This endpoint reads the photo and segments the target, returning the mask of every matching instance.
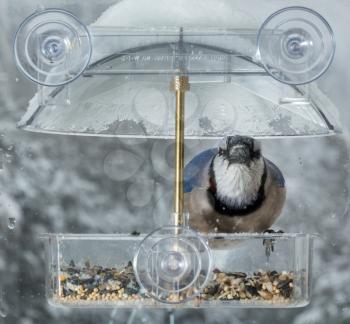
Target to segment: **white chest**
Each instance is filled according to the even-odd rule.
[[[251,163],[250,167],[243,164],[229,164],[227,160],[226,160],[218,156],[214,160],[213,166],[216,182],[217,196],[220,200],[228,205],[237,207],[246,205],[256,200],[261,183],[262,176],[264,171],[264,164],[263,159],[260,159]]]

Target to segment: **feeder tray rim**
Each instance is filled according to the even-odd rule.
[[[205,239],[229,239],[227,240],[236,239],[260,239],[277,238],[286,239],[305,238],[312,239],[316,238],[320,238],[320,234],[316,233],[216,233],[204,234],[198,232],[199,235]],[[44,233],[39,235],[39,238],[44,240],[52,238],[58,238],[64,240],[64,239],[71,240],[83,240],[81,239],[90,240],[119,240],[121,239],[128,240],[131,238],[135,240],[143,240],[150,233],[140,233],[139,235],[129,234],[94,234],[54,233]],[[161,236],[168,237],[168,235],[158,235],[156,236],[163,237]]]
[[[16,128],[34,133],[53,135],[76,136],[96,137],[117,138],[144,139],[174,139],[174,135],[126,135],[98,133],[88,133],[78,132],[45,130],[40,128],[36,128],[18,123]],[[268,139],[303,138],[315,138],[332,136],[339,135],[343,134],[343,131],[339,129],[335,129],[323,134],[313,134],[277,135],[248,135],[256,139]],[[185,140],[216,140],[221,139],[225,136],[215,135],[211,136],[207,135],[185,135]]]

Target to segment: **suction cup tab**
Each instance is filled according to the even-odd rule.
[[[23,21],[18,30],[15,37],[14,48],[16,63],[19,68],[28,78],[37,83],[48,86],[57,86],[69,83],[81,75],[89,63],[92,51],[90,34],[86,26],[82,23],[73,15],[67,11],[56,9],[50,9],[35,13]]]
[[[210,277],[212,264],[212,257],[209,249],[205,241],[195,232],[185,227],[168,226],[156,230],[150,234],[142,241],[134,258],[134,270],[139,284],[145,291],[149,295],[155,299],[163,303],[176,304],[185,302],[193,298],[199,294],[206,284]]]
[[[268,17],[261,27],[258,34],[258,52],[262,63],[267,72],[277,80],[287,84],[297,85],[311,82],[319,78],[328,68],[333,60],[335,49],[335,42],[333,32],[327,21],[318,13],[308,8],[300,7],[289,7],[280,10]]]

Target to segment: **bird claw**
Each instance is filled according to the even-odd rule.
[[[274,252],[274,247],[275,239],[271,239],[273,238],[269,239],[263,239],[263,246],[265,246],[265,254],[268,262],[272,252]],[[271,229],[268,229],[263,232],[265,234],[266,234],[284,233],[284,231],[280,230],[276,231]]]
[[[284,231],[280,230],[276,231],[272,229],[268,229],[264,231],[263,234],[269,233],[270,234],[284,233]]]

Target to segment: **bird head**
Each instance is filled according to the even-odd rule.
[[[230,164],[243,164],[249,167],[251,163],[257,160],[261,159],[261,147],[260,142],[256,140],[251,137],[237,135],[233,136],[226,137],[225,143],[220,145],[218,154]]]
[[[225,142],[220,145],[218,153],[213,160],[209,170],[210,184],[209,191],[215,193],[215,205],[220,211],[219,204],[224,205],[225,209],[224,213],[236,210],[249,210],[248,206],[253,205],[256,201],[260,201],[264,195],[265,173],[265,164],[264,159],[261,153],[261,147],[258,141],[250,137],[237,135],[225,138]]]

